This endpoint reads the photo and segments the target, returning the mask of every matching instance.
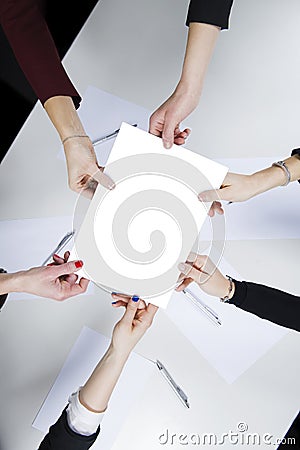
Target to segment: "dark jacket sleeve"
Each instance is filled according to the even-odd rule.
[[[229,18],[233,1],[234,0],[191,0],[189,6],[187,18],[186,23],[187,27],[192,22],[206,23],[220,27],[222,29],[229,29]]]
[[[291,156],[297,155],[299,156],[299,160],[300,158],[300,148],[296,148],[298,149],[295,149],[292,151]],[[300,179],[298,181],[300,184]],[[299,162],[300,165],[300,160]]]
[[[275,323],[284,327],[290,328],[300,332],[300,297],[295,296],[285,292],[267,286],[244,281],[241,282],[234,280],[235,284],[235,293],[229,303],[234,305],[246,311],[255,314],[261,318]]]
[[[61,415],[55,424],[50,427],[48,434],[44,438],[39,447],[38,450],[86,450],[90,448],[96,440],[98,435],[100,431],[100,426],[97,431],[97,432],[90,436],[84,436],[76,433],[72,430],[70,428],[67,421],[67,413],[65,408]]]
[[[0,312],[7,299],[8,295],[9,294],[0,294]],[[0,268],[0,274],[2,273],[6,273],[8,272],[4,269]]]
[[[46,100],[51,97],[59,95],[68,96],[72,98],[76,109],[80,104],[81,98],[68,76],[62,64],[57,50],[41,9],[39,0],[1,0],[0,5],[0,17],[1,25],[13,51],[17,61],[39,100],[44,104]]]

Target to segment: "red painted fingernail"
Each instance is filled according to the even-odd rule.
[[[79,260],[80,261],[76,261],[75,264],[76,268],[81,268],[83,265],[83,261]]]

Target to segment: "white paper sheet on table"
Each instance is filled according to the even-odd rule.
[[[215,187],[220,186],[227,172],[227,168],[180,146],[175,145],[167,152],[163,147],[161,139],[123,122],[108,160],[105,171],[114,179],[113,171],[119,161],[118,172],[121,181],[110,193],[99,184],[80,229],[75,239],[74,257],[84,260],[85,264],[82,273],[93,281],[114,291],[140,295],[160,307],[166,307],[179,274],[177,264],[186,259],[196,239],[207,214],[207,209],[199,202],[196,194],[201,185],[208,184]],[[131,247],[136,246],[140,254],[147,251],[153,231],[162,229],[166,243],[163,254],[152,265],[132,262],[126,253],[125,258],[115,244],[123,228],[127,230]],[[137,198],[134,208],[130,223],[120,220],[117,229],[114,233],[113,225],[116,215],[132,197]],[[168,290],[160,290],[158,295],[148,295],[148,286],[156,288],[162,274],[167,271],[173,286],[168,285]],[[169,203],[175,199],[177,203],[184,206],[185,210],[181,209],[179,215],[173,221],[165,219],[169,211]],[[184,227],[191,215],[194,226],[190,233],[183,232]],[[157,164],[157,173],[153,174],[147,162],[149,157],[150,164]],[[147,208],[147,201],[154,202],[151,211],[144,213]],[[177,248],[180,242],[182,232],[182,249]],[[191,166],[194,176],[190,177]],[[196,190],[190,188],[196,184]],[[179,227],[173,224],[179,222]],[[185,182],[184,175],[189,181]],[[176,258],[180,252],[180,258]]]
[[[0,242],[1,266],[9,272],[14,272],[42,265],[45,260],[51,253],[65,234],[72,230],[72,216],[37,218],[0,221],[0,232],[3,237]],[[20,299],[32,298],[32,295],[20,292],[9,294],[8,301]],[[71,250],[73,238],[60,253],[61,255],[67,250]],[[94,291],[94,286],[91,282],[86,293],[90,294]]]
[[[137,123],[138,128],[147,131],[149,119],[151,112],[145,108],[135,104],[117,96],[92,86],[89,86],[85,92],[78,113],[87,133],[91,137],[92,141],[111,133],[120,128],[122,122],[133,124]],[[95,145],[95,151],[99,165],[105,165],[109,154],[114,144],[115,138],[109,140]],[[64,153],[62,147],[58,154],[58,159],[64,159]]]
[[[69,395],[83,385],[88,378],[108,347],[109,341],[106,337],[88,327],[84,327],[75,343],[36,417],[33,422],[32,426],[46,433],[51,425],[56,421],[67,404]],[[113,443],[119,432],[125,419],[128,415],[131,407],[138,398],[151,376],[155,374],[157,370],[155,364],[133,352],[129,358],[109,401],[109,406],[102,420],[100,436],[92,447],[93,449],[108,450],[112,447]]]
[[[219,299],[206,294],[194,283],[189,286],[190,290],[218,314],[222,324],[221,326],[216,326],[207,319],[203,314],[184,294],[175,292],[166,310],[168,316],[178,328],[191,342],[206,360],[211,364],[227,383],[231,384],[269,350],[289,331],[280,326],[259,318],[254,315],[239,309],[233,305],[221,303]],[[223,257],[219,267],[222,273],[227,274],[238,280],[243,279]]]
[[[226,240],[233,240],[275,239],[300,239],[300,210],[299,206],[300,198],[300,186],[298,182],[294,182],[285,187],[279,187],[266,192],[255,197],[245,202],[241,202],[233,203],[229,205],[224,200],[223,204],[225,212],[226,228]],[[276,156],[267,158],[249,158],[217,159],[217,161],[229,167],[230,172],[246,174],[250,174],[268,167],[275,161],[282,159],[283,155],[280,157]],[[210,235],[210,224],[207,220],[201,231],[204,240]]]

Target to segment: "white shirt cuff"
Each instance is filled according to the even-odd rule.
[[[82,435],[89,436],[96,432],[102,420],[104,413],[96,413],[89,410],[84,406],[80,403],[79,396],[80,387],[77,391],[72,394],[69,398],[69,404],[67,408],[67,418],[69,427],[75,432]]]

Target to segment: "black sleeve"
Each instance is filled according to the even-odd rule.
[[[49,98],[60,95],[72,97],[76,110],[79,107],[81,100],[80,96],[64,68],[62,64],[54,41],[49,29],[43,13],[42,2],[39,0],[0,0],[0,23],[11,47],[18,63],[23,72],[35,93],[43,105]]]
[[[70,428],[67,421],[67,413],[65,408],[61,415],[55,424],[50,427],[48,434],[44,438],[39,447],[38,450],[85,450],[89,449],[94,443],[100,431],[100,426],[97,431],[97,432],[90,436],[84,436],[76,433],[72,430]]]
[[[206,23],[220,27],[222,29],[229,29],[229,18],[233,1],[234,0],[190,0],[190,1],[186,23],[187,27],[192,22]]]
[[[291,156],[298,155],[300,160],[300,148],[296,148],[298,149],[295,149],[292,151]],[[298,181],[300,184],[300,179]]]
[[[5,303],[7,299],[8,295],[9,294],[0,294],[0,312]],[[2,273],[6,273],[8,272],[4,269],[0,268],[0,274]]]
[[[254,314],[261,318],[285,327],[300,331],[300,297],[295,296],[285,292],[267,286],[244,281],[241,282],[234,280],[235,284],[235,293],[229,303],[234,305],[246,311]]]

